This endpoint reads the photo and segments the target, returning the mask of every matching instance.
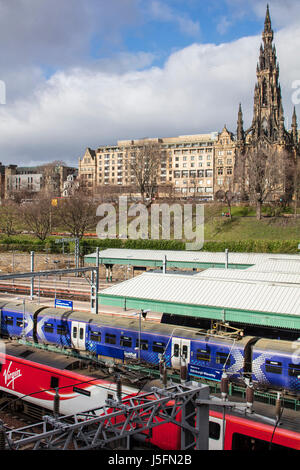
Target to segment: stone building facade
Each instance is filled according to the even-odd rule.
[[[235,177],[236,191],[240,193],[242,198],[254,192],[250,190],[251,178],[250,172],[256,167],[261,166],[261,170],[265,172],[264,178],[272,179],[271,165],[278,166],[276,183],[275,169],[273,168],[274,185],[272,189],[270,180],[269,199],[276,199],[281,195],[291,199],[293,195],[293,187],[292,178],[293,168],[299,157],[297,119],[295,107],[293,112],[291,129],[289,132],[285,127],[281,89],[279,81],[279,65],[277,61],[276,49],[273,43],[274,34],[272,28],[269,7],[267,7],[266,15],[259,58],[256,71],[257,79],[254,92],[253,120],[249,129],[244,130],[242,109],[240,104],[238,115],[236,141]],[[283,167],[280,174],[279,163]],[[252,189],[255,184],[252,180]],[[261,162],[265,159],[266,164]],[[258,187],[261,182],[257,181]]]
[[[290,131],[285,130],[281,90],[279,82],[279,71],[273,37],[269,7],[267,7],[265,22],[257,70],[257,82],[255,86],[253,120],[250,129],[244,130],[242,106],[239,106],[236,133],[229,131],[225,126],[221,132],[166,138],[148,139],[158,143],[160,147],[161,161],[157,176],[158,193],[162,195],[168,193],[176,197],[190,198],[196,196],[200,199],[211,201],[219,190],[229,190],[243,198],[249,188],[249,173],[247,176],[247,156],[250,152],[262,150],[266,152],[283,151],[294,161],[298,158],[298,138],[297,119],[295,109],[292,120],[292,127]],[[87,148],[85,154],[79,161],[79,179],[90,193],[94,193],[101,189],[117,187],[125,194],[135,183],[128,156],[138,148],[142,141],[138,140],[117,141],[116,146],[104,146],[94,150]],[[282,185],[281,191],[287,190],[285,181]]]
[[[81,184],[92,193],[97,192],[98,187],[107,187],[107,191],[113,187],[120,187],[124,193],[129,190],[134,193],[135,180],[130,161],[130,155],[147,142],[154,142],[159,145],[161,157],[157,178],[157,188],[160,193],[171,196],[190,197],[196,196],[203,199],[212,200],[214,189],[214,146],[218,139],[217,133],[175,137],[118,141],[116,146],[104,146],[94,150],[87,148],[83,158],[79,160],[79,176]]]
[[[77,176],[78,172],[77,168],[60,165],[51,167],[51,164],[42,166],[30,167],[20,167],[17,165],[11,165],[5,166],[0,164],[1,184],[1,199],[13,199],[20,194],[24,199],[29,198],[43,190],[50,195],[58,197],[62,195],[64,187],[64,183],[69,175]]]

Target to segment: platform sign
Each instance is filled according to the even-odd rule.
[[[59,299],[55,299],[55,308],[58,307],[60,307],[69,308],[73,310],[73,301]]]
[[[220,381],[222,377],[222,370],[213,370],[210,368],[193,364],[188,364],[188,371],[189,375],[201,378],[203,378],[211,380],[215,380]]]

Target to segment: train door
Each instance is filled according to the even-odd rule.
[[[210,416],[209,419],[209,450],[223,450],[224,444],[224,437],[223,433],[225,432],[225,428],[226,424],[225,423],[222,419],[212,416]]]
[[[188,363],[189,365],[190,359],[190,345],[191,341],[185,339],[173,337],[172,340],[172,346],[171,361],[172,367],[176,368],[180,368],[183,358],[185,361],[187,366]]]
[[[72,321],[72,329],[71,338],[73,346],[77,349],[81,350],[85,350],[85,341],[86,325],[85,323]]]

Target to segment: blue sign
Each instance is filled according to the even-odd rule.
[[[73,310],[73,301],[57,299],[55,299],[55,308],[58,307],[62,307],[69,308]]]
[[[204,366],[201,366],[193,364],[189,364],[188,367],[188,371],[189,375],[201,378],[205,378],[206,379],[220,381],[222,377],[222,370],[213,370],[212,368],[208,368]]]

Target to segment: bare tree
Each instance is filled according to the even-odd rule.
[[[81,239],[87,230],[95,230],[97,221],[96,212],[96,205],[92,198],[88,197],[85,192],[77,191],[72,197],[66,198],[59,201],[57,209],[58,222],[69,231],[73,237]]]
[[[293,196],[294,202],[294,217],[297,217],[297,210],[300,199],[300,158],[297,154],[293,167],[293,188],[294,192]]]
[[[3,201],[2,205],[0,207],[0,225],[1,231],[5,233],[6,235],[10,236],[16,233],[16,225],[18,221],[18,206],[14,201],[8,200],[7,201]]]
[[[36,195],[36,192],[28,190],[22,189],[20,190],[10,190],[7,195],[7,198],[13,201],[17,204],[21,204],[24,201],[32,200]]]
[[[151,199],[153,196],[156,188],[161,159],[161,153],[160,144],[146,140],[141,142],[139,146],[132,148],[126,152],[130,161],[130,169],[135,178],[135,182],[144,201],[145,195]]]
[[[279,151],[261,146],[259,149],[249,149],[245,156],[244,166],[245,172],[246,189],[249,194],[250,200],[252,202],[256,205],[256,216],[259,221],[261,218],[263,204],[268,200],[272,200],[279,194],[285,191],[287,182],[287,173],[288,157],[287,153],[283,151]],[[242,175],[238,173],[242,168],[237,167],[236,171],[237,171],[238,178],[242,179]]]
[[[31,202],[24,204],[22,207],[23,218],[25,226],[32,232],[41,240],[44,241],[51,232],[51,228],[55,214],[55,208],[51,204],[51,199],[40,196],[36,198]]]
[[[232,202],[234,201],[235,195],[231,190],[232,189],[227,189],[225,190],[221,189],[217,191],[215,195],[215,198],[220,201],[225,201],[227,205],[228,209],[229,218],[232,219]]]

